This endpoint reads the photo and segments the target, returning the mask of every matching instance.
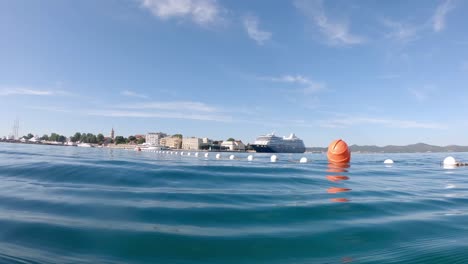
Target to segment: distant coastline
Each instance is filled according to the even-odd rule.
[[[456,152],[468,152],[468,146],[451,145],[445,146],[439,146],[431,145],[423,143],[416,143],[418,144],[413,144],[401,146],[391,145],[383,146],[383,147],[372,145],[362,145],[364,146],[356,145],[351,145],[350,148],[351,152],[356,153],[433,153]],[[308,147],[305,152],[326,152],[328,148],[324,147]]]

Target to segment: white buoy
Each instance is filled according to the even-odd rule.
[[[249,155],[247,158],[248,161],[253,161],[254,157],[253,159],[253,155]]]
[[[197,152],[193,155],[196,157],[200,156],[199,155],[199,153]]]
[[[186,155],[191,156],[191,153],[190,152]]]
[[[181,152],[180,155],[183,156],[184,152]]]
[[[210,153],[205,153],[204,156],[206,158],[208,158],[209,154]]]
[[[235,156],[234,155],[230,155],[229,158],[230,160],[234,160],[235,158]]]
[[[444,165],[451,166],[455,166],[457,163],[457,161],[451,156],[449,156],[445,158],[443,162]]]
[[[216,159],[220,159],[221,158],[221,154],[217,153],[219,154],[216,154]]]
[[[272,155],[270,158],[270,161],[273,162],[277,162],[278,159],[276,155]]]
[[[384,162],[384,164],[393,164],[394,162],[394,161],[390,159],[386,159]]]
[[[307,161],[308,161],[306,157],[302,157],[299,162],[300,163],[307,163]]]

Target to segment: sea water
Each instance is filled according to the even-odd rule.
[[[227,153],[222,153],[219,161],[212,152],[208,158],[168,153],[139,152],[102,148],[84,148],[0,143],[0,262],[5,263],[468,263],[468,168],[444,169],[439,165],[445,156],[452,155],[459,159],[468,161],[468,153],[368,154],[353,154],[350,167],[330,167],[324,154],[278,154],[278,162],[271,163],[269,154],[254,154],[254,161],[247,161],[248,153],[236,153],[232,161]],[[396,162],[391,166],[386,166],[383,162],[388,157]],[[303,155],[308,158],[307,164],[298,162]]]

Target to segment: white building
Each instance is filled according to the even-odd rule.
[[[168,147],[172,149],[180,149],[182,146],[182,138],[171,136],[173,137],[165,137],[161,139],[160,140],[160,145]]]
[[[168,136],[164,133],[158,132],[159,133],[150,132],[152,133],[147,133],[145,139],[146,139],[146,143],[152,145],[159,145],[159,140],[163,138]]]
[[[188,138],[183,138],[182,143],[182,149],[189,150],[199,150],[203,144],[203,140],[204,139],[195,137],[192,137]]]
[[[243,141],[238,140],[236,141],[223,141],[221,145],[221,149],[222,148],[226,149],[230,151],[245,151],[245,145],[241,142]]]

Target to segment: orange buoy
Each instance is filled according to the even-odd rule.
[[[327,153],[327,157],[329,162],[332,163],[346,163],[350,162],[351,155],[348,146],[346,142],[340,139],[336,140],[335,140],[329,145]]]

